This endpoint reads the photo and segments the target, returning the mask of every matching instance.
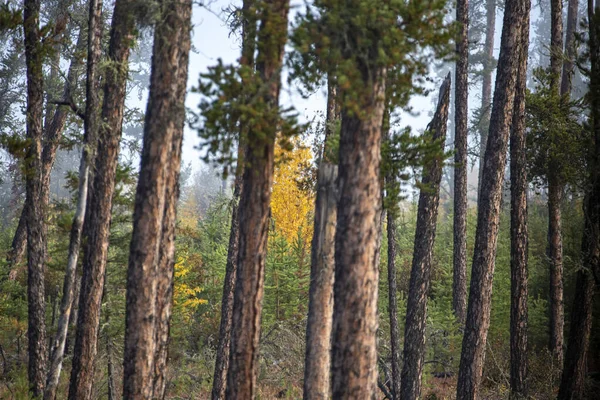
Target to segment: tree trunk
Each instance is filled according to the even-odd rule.
[[[27,234],[26,211],[26,202],[20,215],[19,221],[13,239],[11,246],[11,249],[7,257],[7,261],[11,268],[15,268],[19,264],[21,263],[27,247]]]
[[[335,243],[335,268],[332,355],[332,390],[333,398],[369,399],[375,393],[377,382],[376,333],[377,329],[378,267],[377,263],[379,255],[381,211],[380,154],[382,136],[382,125],[385,108],[385,87],[386,71],[379,69],[368,73],[362,71],[365,92],[362,109],[366,112],[359,116],[342,106],[342,115],[339,154],[339,168],[340,196],[338,204]]]
[[[191,0],[162,0],[159,22],[155,30],[150,90],[144,127],[144,139],[136,199],[127,281],[126,331],[125,336],[123,398],[160,399],[164,398],[168,339],[171,310],[175,240],[176,207],[178,198],[178,185],[185,114],[184,104],[186,89],[190,43]]]
[[[237,271],[237,262],[239,251],[239,214],[238,209],[242,186],[245,146],[243,139],[246,133],[240,130],[238,145],[238,157],[232,202],[232,210],[226,269],[223,290],[221,310],[221,318],[219,332],[219,336],[211,396],[212,400],[220,400],[225,398],[231,346],[231,335],[234,294]],[[253,0],[243,0],[243,32],[242,55],[240,61],[240,65],[254,68],[254,54],[256,46],[256,12],[253,7]]]
[[[562,222],[560,205],[561,205],[563,185],[558,182],[557,171],[553,171],[552,163],[548,171],[549,178],[548,183],[548,209],[549,215],[548,238],[548,257],[550,265],[550,300],[549,304],[550,308],[550,340],[549,347],[558,366],[562,366],[563,354],[564,335],[563,331],[564,325],[563,282],[563,262],[562,239],[561,228]]]
[[[312,245],[311,274],[309,300],[304,378],[304,400],[330,399],[330,366],[331,336],[333,312],[333,296],[335,241],[335,229],[337,206],[337,167],[324,160],[319,167],[315,210],[314,231]]]
[[[564,50],[565,57],[562,68],[561,95],[570,98],[572,87],[572,80],[575,70],[575,61],[577,57],[577,46],[575,34],[577,30],[579,8],[578,6],[579,0],[568,0],[568,9],[566,34],[565,43],[565,52]]]
[[[55,397],[61,371],[71,312],[75,294],[77,262],[79,254],[82,229],[86,210],[89,172],[93,158],[99,124],[99,112],[100,100],[98,94],[98,88],[97,65],[100,61],[101,51],[102,21],[102,0],[90,0],[89,5],[88,34],[88,55],[86,97],[86,106],[84,126],[84,140],[79,173],[78,200],[70,234],[69,252],[65,276],[59,321],[57,331],[51,349],[49,367],[44,394],[44,400],[53,400]]]
[[[400,336],[398,320],[397,291],[397,274],[395,261],[397,252],[396,245],[396,226],[394,217],[392,213],[388,211],[387,216],[388,252],[388,275],[389,297],[390,336],[391,341],[392,369],[392,384],[394,400],[400,399],[401,387],[401,383],[400,340]]]
[[[482,175],[484,167],[484,161],[488,135],[491,108],[492,92],[492,80],[494,69],[494,59],[493,55],[494,47],[495,25],[496,19],[496,0],[486,0],[486,33],[484,49],[485,58],[483,67],[484,71],[482,87],[481,117],[480,128],[480,139],[478,185],[478,192],[480,192],[482,185]]]
[[[594,287],[598,282],[600,267],[600,140],[600,45],[598,39],[599,30],[598,25],[598,8],[593,1],[589,0],[588,5],[589,37],[589,48],[591,69],[590,78],[590,90],[591,114],[594,140],[595,144],[594,151],[590,158],[590,183],[584,204],[584,229],[582,241],[582,248],[583,268],[578,271],[575,292],[575,296],[571,316],[570,332],[561,383],[558,396],[558,400],[581,400],[585,398],[585,384],[587,372],[587,360],[592,322]]]
[[[239,240],[237,269],[231,335],[230,363],[227,378],[226,399],[252,399],[256,394],[256,381],[258,370],[260,323],[264,290],[264,274],[268,229],[270,214],[269,209],[273,179],[275,132],[277,121],[267,117],[260,126],[250,127],[248,134],[243,176],[242,191],[238,210],[239,216]],[[280,72],[287,35],[289,0],[274,0],[264,4],[260,12],[261,25],[258,34],[257,72],[265,86],[264,101],[268,112],[274,116],[274,112],[279,106]]]
[[[443,165],[443,159],[438,157],[429,164],[423,167],[422,183],[425,187],[421,189],[419,199],[413,257],[407,305],[404,344],[404,363],[402,373],[401,399],[406,400],[415,400],[420,398],[421,383],[425,354],[425,334],[427,314],[427,299],[430,285],[431,265],[435,239],[440,187]],[[445,143],[450,99],[451,77],[449,73],[441,86],[437,108],[434,116],[427,129],[431,142]]]
[[[477,399],[484,362],[487,334],[489,326],[493,275],[494,271],[501,201],[504,178],[510,125],[512,120],[516,83],[519,67],[519,54],[522,28],[529,6],[528,0],[507,0],[505,10],[501,45],[487,147],[486,148],[479,205],[470,290],[465,331],[462,348],[457,387],[457,399]]]
[[[467,221],[467,209],[468,205],[467,192],[468,113],[468,0],[458,0],[456,8],[456,19],[460,27],[459,36],[456,47],[458,58],[456,63],[455,102],[455,161],[454,192],[454,226],[453,271],[453,309],[456,317],[460,324],[464,325],[466,314],[466,297],[467,231],[466,227]]]
[[[98,138],[97,155],[94,168],[94,176],[89,196],[85,231],[87,238],[84,248],[83,270],[76,335],[69,392],[69,400],[85,400],[90,398],[93,380],[94,364],[97,348],[97,339],[108,249],[112,202],[122,125],[130,48],[134,34],[133,0],[116,0],[112,21],[108,58],[113,68],[108,68],[104,78],[104,94]]]
[[[44,284],[46,245],[45,208],[42,203],[42,159],[43,119],[43,51],[39,26],[40,0],[24,0],[24,37],[27,79],[27,113],[26,124],[27,138],[29,143],[25,160],[26,194],[25,208],[27,231],[28,273],[28,353],[29,357],[28,372],[30,391],[33,397],[40,397],[43,392],[46,367],[45,291]]]
[[[333,291],[335,264],[335,237],[337,205],[337,166],[333,165],[330,156],[331,150],[327,144],[329,139],[333,132],[332,127],[339,119],[337,110],[336,88],[331,80],[328,85],[327,114],[322,154],[319,166],[315,207],[314,230],[311,249],[311,270],[308,317],[306,332],[306,349],[304,371],[304,400],[326,399],[330,398],[331,339],[333,312]]]
[[[550,59],[551,87],[558,93],[561,77],[562,64],[563,35],[562,7],[563,5],[562,0],[550,0],[551,23],[550,50]]]
[[[510,375],[511,397],[517,399],[526,399],[528,394],[527,379],[527,337],[528,315],[528,257],[527,194],[528,184],[527,175],[526,142],[525,102],[529,37],[529,10],[527,8],[522,26],[518,76],[516,85],[513,115],[510,136],[511,215],[511,321],[510,330],[511,358]]]

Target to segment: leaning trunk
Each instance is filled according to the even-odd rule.
[[[27,232],[28,272],[27,294],[28,298],[28,352],[29,356],[28,371],[30,392],[35,397],[41,397],[44,388],[46,367],[45,297],[44,284],[46,245],[45,208],[42,203],[42,192],[41,188],[42,176],[43,97],[43,51],[39,26],[40,0],[24,0],[24,29],[25,51],[27,78],[27,119],[26,124],[27,138],[29,143],[25,161],[26,191],[25,209]]]
[[[419,199],[412,265],[407,303],[404,343],[404,362],[402,374],[401,399],[406,400],[415,400],[420,398],[421,383],[425,354],[425,332],[427,316],[427,300],[429,289],[439,201],[440,185],[444,160],[437,156],[430,164],[423,166],[422,187]],[[440,93],[436,112],[428,128],[428,134],[432,143],[444,144],[446,136],[450,93],[451,79],[449,74],[444,81],[440,89]]]
[[[97,155],[94,168],[95,174],[92,182],[85,227],[87,239],[84,249],[83,270],[76,335],[69,392],[69,400],[89,399],[91,394],[100,318],[101,303],[107,258],[112,203],[122,126],[129,54],[134,32],[133,0],[116,0],[111,29],[108,59],[113,67],[107,69],[104,79],[104,93],[98,137]]]
[[[510,343],[511,352],[510,381],[512,397],[519,399],[527,399],[527,338],[528,306],[527,302],[528,290],[528,238],[527,215],[527,195],[528,183],[527,179],[525,102],[529,35],[529,10],[527,10],[521,33],[521,47],[519,57],[519,68],[515,92],[515,98],[510,140],[511,214],[511,310]]]
[[[178,185],[185,113],[184,103],[185,99],[190,42],[191,1],[162,0],[160,18],[155,30],[150,91],[145,120],[143,146],[139,178],[137,187],[127,280],[126,328],[125,336],[123,397],[139,399],[164,398],[167,349],[171,309],[175,244],[176,205],[178,198]]]
[[[467,317],[461,355],[457,388],[457,399],[477,399],[484,365],[487,334],[490,322],[492,283],[494,270],[502,194],[510,125],[512,120],[516,81],[519,70],[519,53],[522,27],[529,9],[529,0],[507,0],[505,10],[501,45],[488,140],[485,156],[480,196]]]
[[[456,317],[460,324],[464,324],[466,313],[466,284],[467,244],[466,240],[467,234],[467,208],[468,204],[467,195],[468,107],[468,0],[457,0],[456,19],[460,27],[459,35],[456,46],[458,59],[456,63],[455,116],[455,143],[454,206],[454,227],[453,231],[454,237],[453,260],[453,309]]]

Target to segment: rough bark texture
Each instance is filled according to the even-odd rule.
[[[108,247],[112,202],[122,125],[130,46],[133,40],[134,18],[131,8],[135,0],[116,0],[114,9],[110,37],[108,58],[111,68],[107,68],[104,78],[104,94],[98,138],[97,156],[94,167],[94,176],[89,195],[85,228],[86,240],[84,252],[82,279],[77,326],[69,392],[69,400],[90,399],[91,393],[100,317],[101,301],[104,284]]]
[[[563,187],[558,180],[556,167],[551,165],[548,172],[548,211],[549,215],[548,236],[548,257],[550,269],[550,300],[549,304],[550,310],[550,319],[549,323],[550,337],[549,347],[558,365],[562,365],[563,356],[564,332],[563,334],[564,324],[563,281],[563,252],[561,226],[562,225],[561,208],[561,204]]]
[[[333,296],[335,239],[337,204],[337,167],[327,162],[322,162],[319,169],[315,207],[314,231],[312,243],[311,274],[309,298],[309,306],[306,337],[306,351],[304,373],[304,399],[330,399],[330,366],[331,336],[333,312]]]
[[[482,185],[482,175],[484,167],[484,161],[487,142],[491,109],[492,91],[492,78],[494,70],[494,59],[493,55],[494,47],[495,25],[496,19],[496,0],[486,0],[486,33],[484,49],[485,58],[482,88],[482,95],[481,110],[482,108],[480,127],[480,137],[478,185],[478,191],[480,192]]]
[[[519,67],[515,93],[514,107],[510,137],[511,217],[511,314],[510,337],[511,353],[510,376],[511,396],[516,399],[526,399],[528,394],[527,379],[527,365],[528,279],[528,255],[527,194],[528,185],[527,174],[525,103],[529,33],[529,9],[527,9],[521,32],[521,45],[519,57]]]
[[[27,286],[28,304],[28,374],[30,391],[33,397],[42,397],[46,371],[45,292],[44,284],[46,247],[45,210],[42,201],[42,148],[43,126],[43,53],[39,28],[40,0],[24,0],[24,35],[27,81],[27,105],[26,128],[27,138],[29,142],[25,162],[26,192],[25,210],[27,226],[28,278]]]
[[[421,190],[419,199],[413,257],[407,304],[404,343],[404,362],[402,373],[401,400],[416,400],[420,398],[421,380],[425,354],[425,334],[427,315],[427,301],[430,283],[431,268],[438,210],[440,185],[443,167],[443,160],[438,158],[423,168],[422,183],[425,187]],[[451,79],[450,73],[445,79],[441,87],[436,113],[428,127],[432,142],[438,142],[443,146],[445,142],[450,101]]]
[[[277,121],[264,121],[265,132],[248,132],[248,140],[246,149],[242,191],[238,210],[240,226],[236,284],[235,288],[231,339],[230,364],[227,376],[226,399],[252,399],[256,394],[256,379],[258,371],[260,324],[264,291],[264,275],[269,217],[269,207],[273,180],[275,132],[271,127],[277,126]],[[257,72],[266,86],[263,100],[268,110],[272,112],[279,107],[280,77],[280,70],[283,60],[284,46],[286,41],[289,6],[289,0],[274,0],[264,4],[260,11],[261,24],[258,34]]]
[[[492,288],[502,193],[504,178],[510,125],[512,120],[516,81],[519,64],[519,54],[522,25],[529,6],[528,0],[506,0],[505,10],[500,52],[488,140],[485,155],[479,206],[466,325],[462,348],[457,387],[457,399],[477,399],[484,362],[487,334],[490,322],[490,312]]]
[[[239,238],[239,214],[238,209],[242,186],[245,146],[243,139],[245,134],[241,129],[238,144],[238,157],[232,202],[232,210],[226,269],[223,289],[219,335],[213,380],[213,384],[211,396],[212,400],[219,400],[225,398],[226,390],[227,374],[229,366],[231,343],[231,331],[235,284],[236,280]],[[254,68],[254,55],[256,44],[256,13],[253,0],[243,0],[243,33],[242,54],[239,64]]]
[[[593,133],[595,141],[594,151],[590,158],[590,181],[584,207],[584,229],[582,241],[582,255],[583,263],[582,268],[577,273],[574,302],[571,315],[570,332],[566,354],[564,360],[564,368],[558,396],[558,400],[580,400],[586,398],[585,385],[587,370],[587,360],[592,323],[593,302],[595,287],[598,283],[600,267],[600,45],[598,39],[598,7],[594,5],[593,0],[588,0],[589,42],[591,71],[590,78],[590,96]]]
[[[453,277],[453,309],[456,317],[460,324],[464,324],[466,316],[466,291],[467,281],[466,277],[467,259],[467,227],[467,209],[468,205],[467,194],[467,185],[468,117],[468,0],[458,0],[456,7],[456,19],[459,24],[459,35],[456,46],[458,59],[456,63],[455,78],[455,138],[454,143],[455,147],[454,188],[454,218]]]
[[[137,190],[127,280],[126,330],[125,336],[123,398],[134,399],[160,399],[164,398],[168,339],[171,310],[175,240],[176,207],[178,198],[178,185],[185,114],[184,106],[190,45],[191,1],[163,0],[160,6],[160,16],[155,30],[149,98],[146,113],[141,164]]]
[[[388,252],[388,266],[389,304],[390,332],[391,347],[392,385],[394,399],[400,399],[401,388],[400,337],[398,319],[397,292],[397,279],[396,262],[395,264],[397,250],[396,247],[396,226],[393,214],[388,211],[387,216]]]
[[[337,215],[337,166],[332,165],[328,157],[330,150],[327,145],[327,141],[332,132],[331,128],[338,118],[337,114],[336,87],[330,82],[328,88],[327,115],[326,127],[321,162],[319,166],[315,204],[314,230],[311,249],[311,271],[308,316],[306,332],[306,349],[304,371],[304,391],[303,398],[307,400],[330,399],[331,338],[333,311],[333,292],[335,261],[335,235]]]
[[[97,65],[100,61],[101,51],[102,21],[102,0],[91,0],[89,4],[88,35],[88,52],[86,98],[86,108],[84,126],[84,140],[79,173],[79,195],[70,235],[69,253],[65,275],[59,320],[57,330],[51,348],[49,367],[44,394],[44,400],[53,400],[55,397],[61,371],[71,312],[75,293],[77,261],[79,254],[82,230],[87,202],[89,172],[93,156],[99,123],[99,112],[100,100],[98,94],[98,88]]]
[[[15,232],[11,246],[11,249],[7,257],[7,261],[12,268],[20,264],[25,254],[27,246],[27,234],[26,211],[25,203],[20,216],[16,231]]]
[[[576,39],[575,34],[577,30],[578,17],[579,13],[579,8],[578,6],[579,0],[568,0],[568,5],[567,24],[565,42],[565,49],[564,53],[565,57],[562,68],[561,95],[570,98],[572,86],[572,80],[575,69],[575,63],[577,56]]]
[[[562,8],[563,4],[562,0],[550,0],[551,27],[550,38],[550,61],[551,85],[558,93],[561,77],[562,64],[563,34]]]
[[[335,244],[335,269],[332,356],[332,398],[357,399],[369,399],[375,393],[377,382],[376,333],[378,327],[377,314],[378,284],[378,265],[381,211],[380,155],[383,115],[385,108],[385,70],[363,72],[363,80],[366,91],[363,108],[364,114],[362,119],[342,108],[342,115],[339,152],[339,182],[340,198],[338,204]]]

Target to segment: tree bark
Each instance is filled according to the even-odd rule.
[[[577,56],[577,46],[575,34],[576,34],[577,28],[579,9],[578,4],[580,0],[568,0],[568,6],[567,23],[565,43],[565,57],[562,68],[561,95],[570,98],[572,87],[572,80],[575,70],[575,63]]]
[[[422,184],[425,186],[420,190],[412,266],[407,304],[404,345],[404,362],[402,374],[401,400],[415,400],[420,398],[421,383],[425,354],[425,336],[427,313],[427,300],[430,284],[431,268],[438,210],[440,185],[443,167],[443,160],[439,156],[423,168]],[[441,86],[437,108],[434,116],[428,127],[431,142],[438,142],[443,146],[446,137],[451,85],[451,78],[449,73]]]
[[[27,294],[28,298],[28,349],[29,361],[28,368],[29,388],[33,397],[40,397],[43,392],[46,367],[45,292],[44,284],[46,245],[45,210],[43,206],[41,184],[43,179],[42,172],[43,104],[43,52],[39,25],[40,7],[40,0],[24,0],[24,38],[27,78],[27,109],[26,128],[28,145],[25,163],[26,191],[25,209],[27,230],[28,274]]]
[[[337,167],[332,164],[328,156],[331,150],[327,146],[328,139],[332,133],[331,127],[338,120],[336,94],[336,89],[333,83],[329,81],[328,88],[327,114],[323,150],[318,172],[317,189],[315,204],[314,230],[311,249],[311,276],[310,283],[308,316],[306,332],[306,349],[304,371],[304,400],[326,399],[330,398],[331,337],[333,313],[333,291],[335,264],[335,236],[337,209]]]
[[[383,114],[385,110],[385,85],[386,71],[379,69],[368,74],[362,70],[362,77],[366,91],[363,102],[364,115],[358,116],[342,106],[342,114],[339,155],[339,184],[340,196],[338,204],[335,243],[335,268],[332,355],[332,398],[368,399],[374,394],[377,387],[376,333],[377,329],[378,267],[381,209],[380,152],[381,147]]]
[[[178,198],[178,185],[185,114],[184,106],[190,45],[191,0],[163,0],[160,6],[160,19],[155,29],[150,90],[144,127],[144,139],[136,199],[127,281],[126,331],[125,336],[123,398],[160,399],[164,398],[168,339],[171,310],[175,240],[176,207]]]
[[[548,236],[548,257],[550,265],[550,332],[550,338],[549,347],[558,366],[562,365],[563,356],[564,332],[563,273],[563,252],[561,227],[562,223],[561,210],[561,205],[563,185],[559,183],[556,168],[551,165],[548,171],[548,211],[549,215]]]
[[[558,94],[561,78],[562,63],[563,35],[562,7],[563,5],[562,0],[551,0],[550,3],[551,23],[550,42],[550,60],[551,86]]]
[[[246,133],[240,129],[238,144],[238,156],[232,203],[232,210],[226,269],[223,290],[221,310],[221,318],[219,332],[219,336],[211,396],[212,400],[219,400],[225,398],[231,346],[231,335],[234,294],[237,271],[237,262],[239,251],[239,203],[242,187],[245,146],[243,139]],[[240,59],[240,65],[254,68],[254,54],[256,47],[256,13],[253,0],[244,0],[242,13],[243,17],[243,32],[242,55]]]
[[[261,131],[257,125],[250,128],[244,160],[243,184],[239,207],[239,237],[237,271],[231,333],[230,363],[227,378],[226,399],[252,399],[256,394],[256,381],[258,370],[260,323],[264,290],[264,274],[269,218],[270,214],[269,209],[273,179],[275,132],[277,121],[268,117],[263,122]],[[289,0],[274,0],[264,4],[259,12],[261,24],[258,34],[257,72],[265,86],[264,101],[268,114],[275,115],[274,111],[279,107],[280,72],[287,35]]]
[[[519,67],[519,54],[522,28],[529,5],[528,0],[507,0],[505,8],[504,20],[493,105],[491,114],[489,135],[485,156],[480,196],[472,272],[466,324],[462,348],[457,387],[457,399],[477,399],[479,390],[484,362],[487,334],[490,321],[490,312],[492,288],[502,193],[504,178],[510,125],[512,120],[516,83]]]
[[[89,170],[93,159],[99,122],[100,100],[98,94],[98,85],[97,66],[100,60],[101,52],[102,20],[102,0],[90,0],[89,7],[87,53],[88,53],[86,95],[86,106],[84,126],[84,140],[79,172],[78,200],[70,234],[69,252],[65,276],[59,321],[56,334],[51,349],[49,367],[44,394],[44,400],[53,400],[55,397],[61,371],[71,312],[74,301],[76,281],[76,272],[81,240],[81,235],[87,204]],[[80,31],[80,37],[84,35]]]
[[[83,270],[76,335],[69,392],[69,400],[89,399],[91,395],[99,326],[102,294],[103,292],[111,217],[111,211],[122,126],[130,46],[133,40],[134,32],[133,0],[116,0],[112,21],[108,57],[111,68],[107,68],[104,78],[104,94],[98,138],[97,154],[94,167],[94,176],[88,201],[88,208],[84,230],[87,238],[84,248]]]
[[[528,240],[527,211],[528,207],[527,196],[528,183],[527,176],[525,103],[527,72],[527,64],[529,44],[529,9],[526,9],[524,20],[521,31],[521,45],[519,57],[519,67],[515,93],[514,108],[510,136],[510,166],[511,188],[511,325],[510,330],[511,358],[510,375],[511,397],[515,399],[524,399],[528,396],[527,373],[528,282]]]
[[[464,324],[466,316],[466,294],[467,244],[466,240],[467,234],[467,209],[468,205],[467,192],[468,112],[468,28],[469,24],[468,15],[468,0],[458,0],[456,8],[456,19],[459,24],[459,35],[456,46],[457,56],[455,75],[456,79],[455,85],[455,157],[454,196],[454,220],[453,277],[453,309],[456,317],[460,324]]]
[[[480,151],[478,181],[478,192],[480,192],[482,185],[482,175],[484,167],[484,161],[488,135],[491,108],[492,92],[492,78],[494,70],[494,59],[493,55],[494,47],[495,25],[496,19],[496,0],[486,0],[486,33],[484,49],[485,59],[483,67],[484,71],[482,87],[482,92],[480,134]]]

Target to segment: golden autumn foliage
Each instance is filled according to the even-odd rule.
[[[276,146],[275,153],[275,159],[276,165],[274,173],[274,179],[271,203],[272,215],[275,231],[291,243],[300,236],[305,243],[310,243],[312,236],[312,214],[314,206],[314,195],[308,191],[300,187],[299,183],[305,175],[311,163],[312,157],[311,150],[298,139],[294,139],[293,144],[293,149],[289,151]]]
[[[203,289],[190,283],[188,277],[191,271],[191,267],[186,264],[187,259],[180,256],[174,266],[175,269],[174,274],[175,279],[174,286],[174,293],[173,300],[175,313],[181,316],[184,321],[189,322],[192,318],[194,313],[199,306],[207,303],[207,300],[199,297],[199,295],[203,290]]]

